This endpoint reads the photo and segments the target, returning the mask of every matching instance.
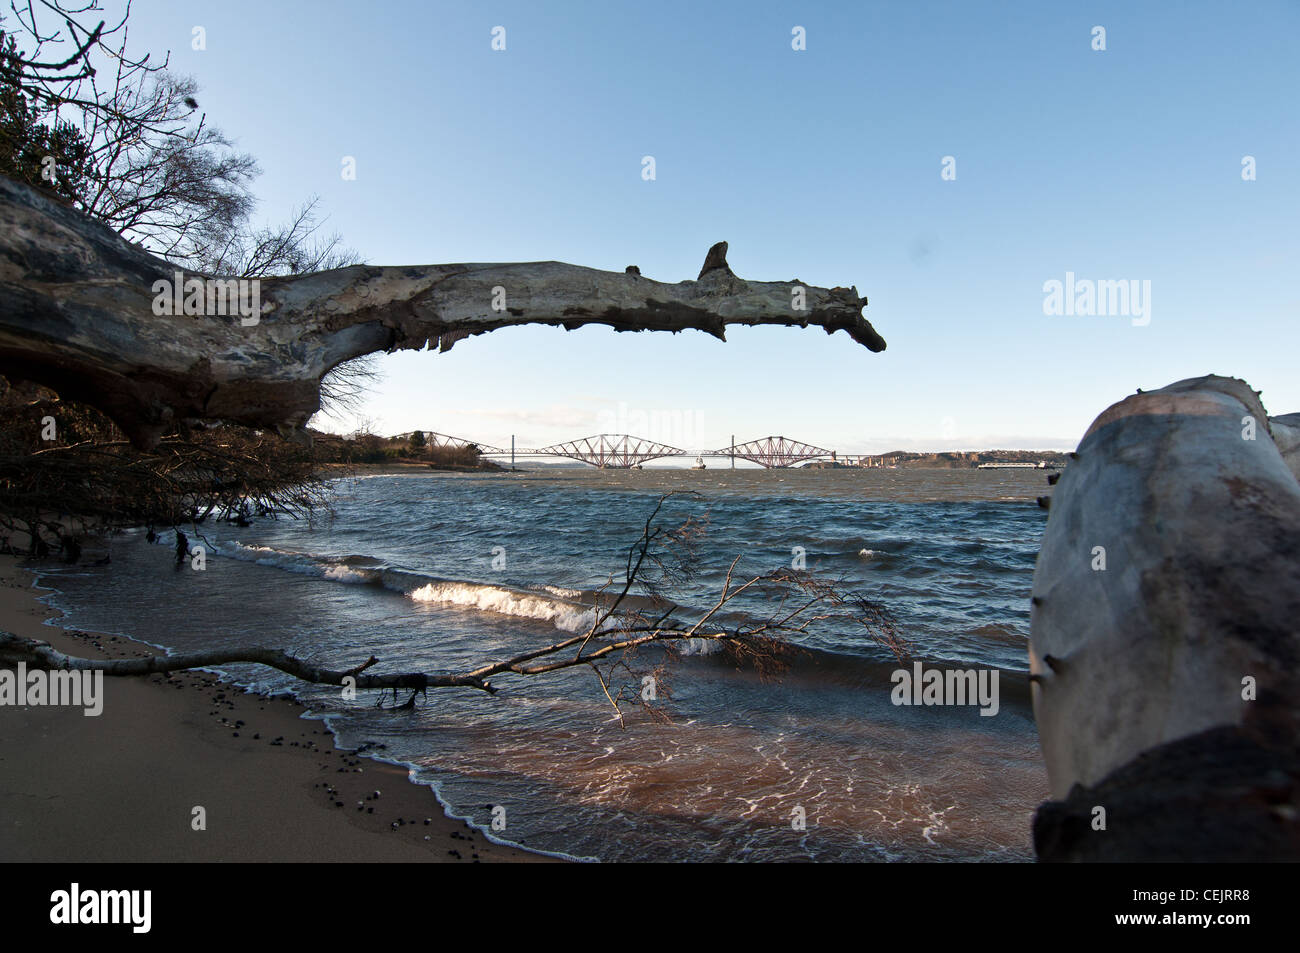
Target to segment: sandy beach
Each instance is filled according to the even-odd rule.
[[[87,718],[79,707],[0,707],[0,861],[250,861],[453,862],[548,861],[548,857],[491,843],[479,832],[446,816],[431,789],[408,782],[406,769],[335,749],[331,733],[321,721],[300,718],[305,709],[292,701],[247,694],[205,673],[104,679],[103,715]],[[65,653],[95,658],[149,654],[154,649],[124,638],[57,628],[43,623],[59,613],[37,600],[49,591],[35,587],[34,576],[11,556],[0,557],[0,629],[46,641]],[[206,830],[191,829],[194,807],[206,810]]]

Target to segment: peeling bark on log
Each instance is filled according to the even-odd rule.
[[[141,447],[149,447],[180,420],[224,420],[293,433],[319,408],[319,379],[346,359],[381,350],[447,348],[463,337],[514,325],[543,324],[572,328],[601,323],[619,330],[701,330],[723,339],[725,325],[821,326],[829,333],[843,329],[857,342],[878,353],[886,344],[860,312],[866,301],[853,287],[819,288],[792,282],[749,282],[736,277],[725,262],[726,243],[713,246],[699,280],[667,284],[630,272],[608,272],[555,262],[423,265],[395,267],[358,266],[260,282],[261,320],[245,327],[238,315],[155,315],[155,281],[173,282],[177,270],[97,223],[21,184],[0,176],[0,374],[45,384],[104,411]],[[805,310],[793,310],[795,287],[805,288]],[[504,289],[505,310],[492,310],[497,288]]]
[[[1092,425],[1057,485],[1035,573],[1030,651],[1035,713],[1054,798],[1039,807],[1034,839],[1041,859],[1210,860],[1300,858],[1300,485],[1296,477],[1289,418],[1268,419],[1257,394],[1241,381],[1210,375],[1130,397],[1106,410]],[[1093,829],[1094,807],[1107,808],[1107,830]],[[1245,678],[1255,680],[1256,699],[1243,699]],[[1248,417],[1256,421],[1255,439],[1245,439]],[[1098,547],[1104,547],[1105,570],[1097,569]]]

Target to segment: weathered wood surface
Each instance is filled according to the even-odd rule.
[[[1269,418],[1270,429],[1275,443],[1292,473],[1300,480],[1300,412]]]
[[[867,301],[852,287],[820,288],[797,282],[757,282],[738,279],[726,264],[726,242],[713,246],[699,279],[668,284],[643,277],[634,271],[608,272],[556,262],[443,264],[387,267],[363,266],[260,281],[261,313],[255,325],[238,315],[157,315],[154,311],[156,281],[175,282],[175,267],[130,244],[105,227],[19,183],[0,176],[0,374],[40,382],[106,411],[139,446],[149,446],[180,419],[224,420],[289,431],[302,426],[319,407],[319,380],[329,369],[350,358],[377,351],[449,346],[463,337],[514,325],[543,324],[572,328],[600,323],[620,330],[702,330],[722,339],[726,325],[820,326],[830,333],[841,329],[873,352],[886,345],[861,313]]]
[[[1300,858],[1300,762],[1300,488],[1294,468],[1291,416],[1269,421],[1257,394],[1242,381],[1210,376],[1135,395],[1110,407],[1093,423],[1056,487],[1034,577],[1030,654],[1035,711],[1053,797],[1039,812],[1035,833],[1041,855],[1054,859],[1244,859],[1241,852],[1271,844],[1269,858]],[[1108,807],[1107,832],[1094,831],[1091,824],[1095,807]],[[1205,828],[1209,815],[1223,821],[1218,829]],[[1255,698],[1243,698],[1252,679]]]

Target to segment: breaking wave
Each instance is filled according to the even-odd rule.
[[[589,630],[596,620],[596,609],[554,598],[549,598],[491,585],[443,580],[430,582],[408,593],[408,597],[418,602],[432,603],[493,612],[503,615],[536,619],[549,622],[558,629],[575,633]]]
[[[580,632],[590,628],[596,619],[595,594],[552,586],[539,587],[545,594],[505,586],[436,577],[388,564],[369,556],[330,557],[235,542],[214,547],[214,551],[221,556],[317,577],[342,584],[377,586],[402,595],[418,603],[431,603],[469,610],[483,611],[546,622],[563,631]]]

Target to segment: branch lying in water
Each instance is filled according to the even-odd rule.
[[[373,656],[349,669],[329,669],[276,648],[219,649],[166,656],[100,660],[69,656],[44,642],[0,631],[0,665],[25,664],[50,670],[99,671],[111,676],[140,676],[237,663],[258,663],[311,683],[397,691],[422,692],[432,688],[471,688],[494,694],[499,690],[490,679],[500,675],[538,676],[584,665],[592,668],[621,721],[623,690],[611,696],[609,683],[616,668],[631,670],[626,659],[639,648],[653,644],[676,645],[691,639],[721,644],[735,662],[752,664],[765,676],[780,671],[795,647],[786,640],[815,621],[826,618],[835,610],[864,627],[870,636],[902,660],[907,648],[884,607],[804,571],[778,570],[733,583],[738,556],[727,570],[720,595],[709,609],[688,625],[675,622],[676,606],[665,601],[659,592],[665,585],[683,582],[695,574],[695,547],[703,531],[700,523],[691,519],[674,530],[653,525],[667,497],[663,497],[647,520],[641,538],[629,550],[624,581],[620,591],[604,606],[597,609],[591,626],[583,633],[460,673],[401,672],[381,674],[362,674],[380,661]],[[746,591],[759,589],[775,597],[776,608],[766,619],[729,628],[716,624],[716,615]],[[646,593],[656,615],[625,607],[634,587]]]

